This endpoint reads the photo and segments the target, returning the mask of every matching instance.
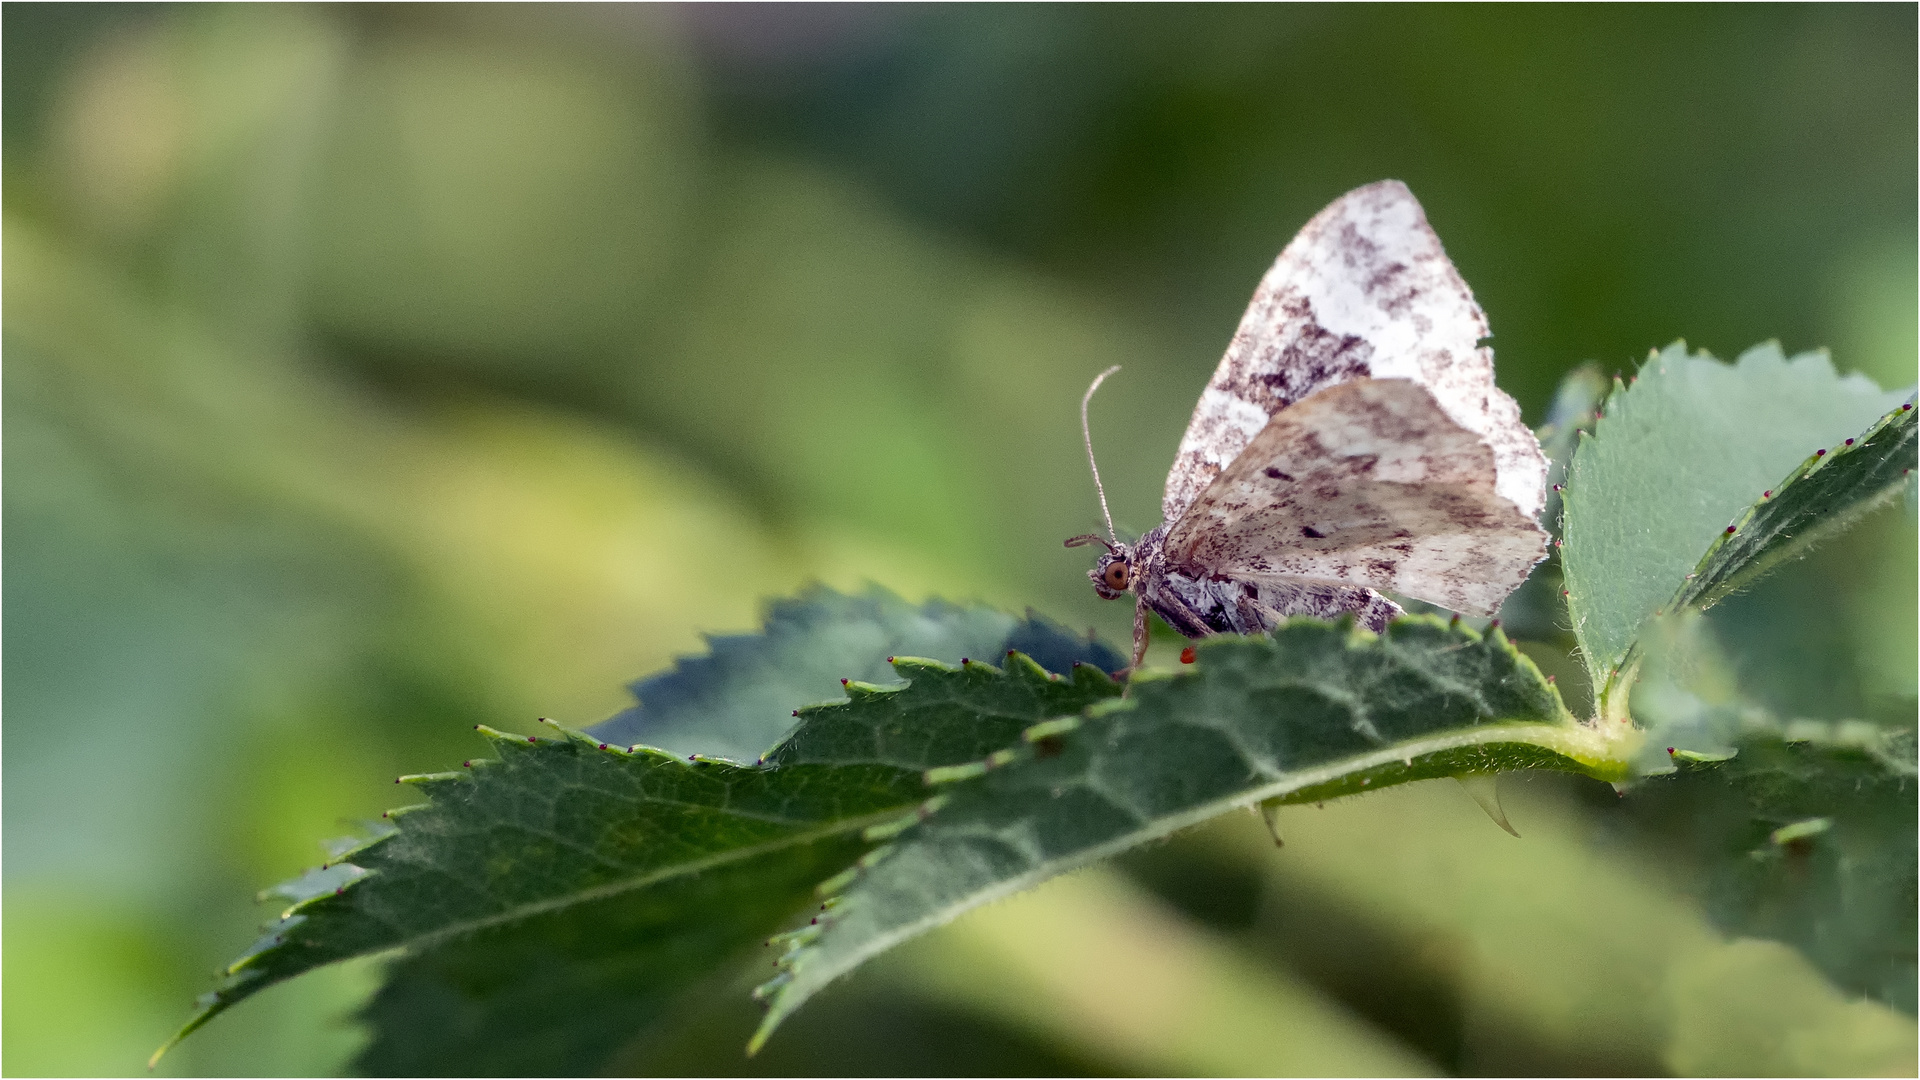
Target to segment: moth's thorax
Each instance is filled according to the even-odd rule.
[[[1133,547],[1133,593],[1175,630],[1188,637],[1200,637],[1219,632],[1255,632],[1268,628],[1264,625],[1240,625],[1244,620],[1233,618],[1243,586],[1229,580],[1216,580],[1196,568],[1171,566],[1164,541],[1172,523],[1164,523],[1141,538]]]
[[[1130,590],[1139,596],[1146,596],[1164,577],[1166,570],[1164,540],[1169,524],[1162,523],[1139,539],[1130,549],[1131,573]]]

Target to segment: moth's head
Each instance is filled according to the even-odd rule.
[[[1086,534],[1065,540],[1065,546],[1074,547],[1097,542],[1108,548],[1099,557],[1094,568],[1087,572],[1096,593],[1103,599],[1115,599],[1131,588],[1133,581],[1133,570],[1131,553],[1127,545],[1113,543],[1093,534]]]

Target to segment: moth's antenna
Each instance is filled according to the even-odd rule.
[[[1116,545],[1118,540],[1098,471],[1093,449],[1088,418],[1088,409],[1091,398],[1105,379],[1121,369],[1119,365],[1115,365],[1098,374],[1088,388],[1082,400],[1081,413],[1084,440],[1090,467],[1099,497],[1109,536]]]

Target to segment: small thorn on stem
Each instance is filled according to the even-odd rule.
[[[1278,816],[1280,805],[1279,800],[1270,800],[1260,803],[1254,808],[1266,826],[1277,848],[1284,847],[1284,842],[1278,827]]]
[[[1496,774],[1483,773],[1455,777],[1469,795],[1496,825],[1517,839],[1520,835],[1508,820],[1500,803]]]

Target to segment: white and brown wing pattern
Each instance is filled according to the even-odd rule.
[[[1166,482],[1163,520],[1176,524],[1197,496],[1259,435],[1274,415],[1320,390],[1359,378],[1411,380],[1428,390],[1440,409],[1456,424],[1484,440],[1493,456],[1499,492],[1526,515],[1539,513],[1546,462],[1512,399],[1494,386],[1492,351],[1478,345],[1488,334],[1487,320],[1429,225],[1423,210],[1402,182],[1384,181],[1348,192],[1313,218],[1283,251],[1263,279],[1212,379],[1199,400]]]
[[[1495,386],[1486,319],[1405,185],[1386,180],[1347,193],[1314,217],[1286,247],[1262,280],[1223,358],[1197,405],[1166,483],[1162,524],[1131,545],[1089,534],[1067,541],[1107,546],[1090,574],[1101,597],[1136,596],[1134,667],[1146,651],[1149,611],[1186,636],[1267,631],[1288,615],[1351,616],[1377,632],[1402,610],[1381,592],[1398,593],[1467,613],[1491,615],[1545,553],[1546,535],[1534,521],[1543,506],[1546,461],[1513,400]]]
[[[1167,566],[1192,579],[1352,586],[1395,592],[1469,614],[1492,615],[1544,554],[1546,537],[1530,511],[1501,492],[1496,452],[1487,439],[1459,424],[1426,387],[1409,379],[1360,378],[1321,390],[1274,416],[1165,534],[1161,554]]]

